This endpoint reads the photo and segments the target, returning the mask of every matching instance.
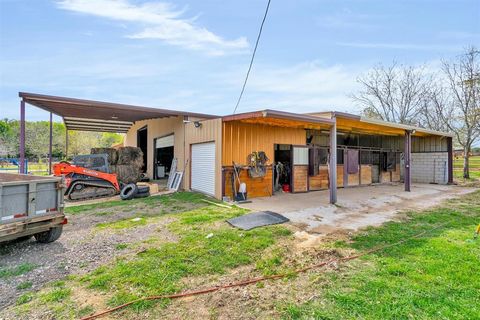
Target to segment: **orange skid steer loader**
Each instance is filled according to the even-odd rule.
[[[116,173],[111,173],[108,163],[107,154],[93,154],[91,155],[81,155],[74,158],[72,164],[66,161],[63,161],[53,166],[54,176],[65,176],[66,189],[65,194],[69,199],[74,201],[102,197],[112,196],[118,194],[122,188],[118,181]]]

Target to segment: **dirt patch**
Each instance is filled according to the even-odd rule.
[[[280,317],[279,306],[284,303],[301,303],[317,297],[316,283],[324,273],[339,268],[336,264],[326,267],[293,276],[287,279],[269,280],[258,284],[221,290],[221,291],[199,296],[183,298],[174,301],[165,309],[158,307],[142,315],[145,319],[223,319],[227,320],[244,319],[270,319]],[[289,266],[297,268],[301,266],[310,265],[347,255],[349,252],[338,249],[319,248],[325,243],[317,243],[317,247],[306,250],[297,250],[300,240],[289,240],[277,246],[287,250],[284,263]],[[205,288],[221,284],[227,284],[263,275],[252,265],[231,270],[228,274],[197,278],[188,278],[184,280],[184,286],[189,289],[196,289]]]
[[[177,237],[165,227],[176,219],[171,215],[159,218],[147,219],[151,217],[160,216],[167,211],[171,213],[185,211],[204,205],[186,202],[180,204],[173,203],[168,209],[161,206],[151,206],[141,203],[130,205],[92,210],[88,212],[69,216],[69,223],[65,225],[63,233],[58,241],[48,244],[39,244],[33,239],[4,243],[0,249],[0,267],[10,269],[26,263],[36,266],[33,270],[21,275],[0,279],[0,291],[2,295],[0,302],[0,310],[15,303],[16,299],[28,290],[37,291],[47,283],[61,279],[70,274],[81,275],[93,270],[100,266],[109,262],[119,256],[128,256],[145,249],[150,245],[147,240],[155,237],[156,243],[166,241],[176,241]],[[128,219],[133,219],[138,216],[149,220],[147,224],[124,229],[102,228],[96,228],[97,225]],[[27,289],[17,289],[18,284],[31,281],[31,287]]]

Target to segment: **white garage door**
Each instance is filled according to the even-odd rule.
[[[157,138],[155,144],[155,148],[161,148],[170,147],[174,146],[174,134],[168,136],[160,138]]]
[[[215,143],[213,142],[206,143],[194,144],[192,145],[191,166],[191,190],[198,191],[213,196],[215,195]]]

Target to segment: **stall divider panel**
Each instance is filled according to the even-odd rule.
[[[293,145],[292,148],[292,183],[292,193],[306,192],[310,191],[309,190],[309,155],[308,146],[297,146]]]

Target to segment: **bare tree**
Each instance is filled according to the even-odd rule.
[[[449,127],[445,119],[444,115],[436,111],[436,106],[443,106],[448,103],[448,90],[443,87],[436,77],[436,81],[431,83],[431,86],[428,93],[424,98],[424,102],[419,112],[419,125],[426,128],[434,130],[446,132],[450,131]]]
[[[442,69],[445,76],[445,85],[439,85],[438,89],[431,92],[431,100],[432,106],[426,109],[432,118],[440,119],[449,131],[455,134],[457,142],[462,146],[464,153],[463,178],[469,178],[469,157],[472,146],[480,137],[480,52],[474,47],[469,47],[459,58],[451,62],[443,60]]]
[[[431,77],[424,72],[424,68],[417,68],[409,66],[399,65],[394,62],[391,66],[387,67],[380,65],[374,67],[372,71],[360,77],[356,80],[362,85],[362,90],[357,94],[352,95],[352,98],[363,107],[363,112],[366,116],[378,118],[387,121],[408,124],[419,124],[420,120],[418,117],[422,109],[425,105],[425,100],[429,93],[429,86],[432,82]]]

